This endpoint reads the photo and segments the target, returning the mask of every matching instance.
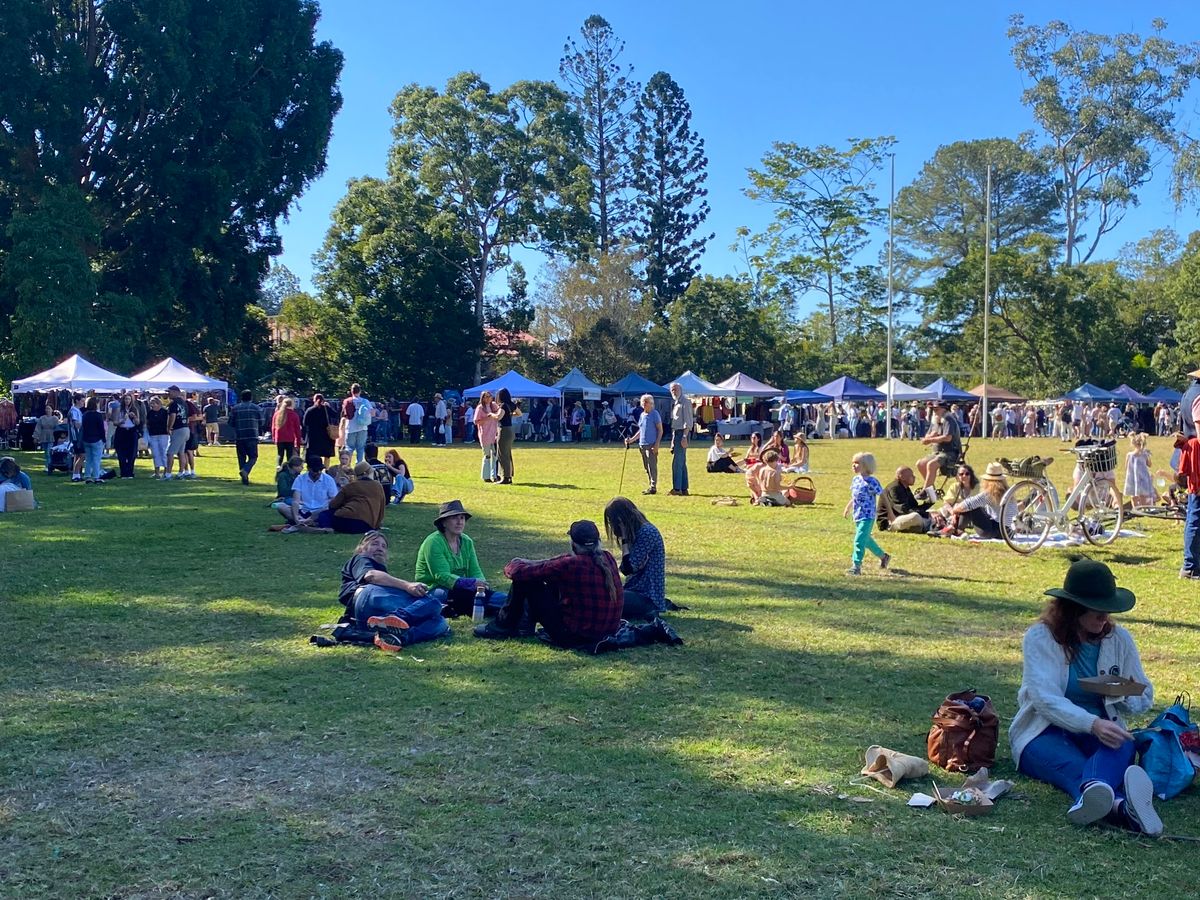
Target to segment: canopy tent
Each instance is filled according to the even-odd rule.
[[[1098,387],[1090,383],[1086,383],[1064,395],[1064,399],[1086,402],[1115,402],[1123,398],[1111,392]]]
[[[783,396],[784,402],[788,404],[804,405],[805,404],[821,404],[828,403],[833,398],[825,394],[814,391],[810,391],[801,389],[793,389],[785,392]]]
[[[754,379],[740,372],[738,372],[714,386],[727,392],[721,396],[750,397],[761,397],[772,398],[780,396],[784,392]]]
[[[14,381],[12,387],[14,393],[27,393],[39,391],[61,390],[110,392],[136,387],[129,379],[104,369],[75,354],[48,370]]]
[[[925,387],[925,391],[933,393],[935,399],[955,401],[969,401],[973,402],[978,399],[974,394],[961,390],[943,378],[939,378]],[[989,400],[994,398],[989,390]]]
[[[490,391],[494,396],[503,388],[507,388],[511,396],[515,398],[544,399],[554,398],[561,399],[561,393],[558,389],[542,385],[527,378],[514,370],[511,370],[492,380],[463,391],[464,399],[478,398],[485,390]]]
[[[160,362],[140,372],[130,376],[128,380],[133,387],[154,391],[162,391],[171,386],[175,386],[184,391],[220,391],[224,397],[228,390],[228,383],[209,377],[182,364],[172,357],[168,357]]]
[[[600,398],[602,387],[585,376],[576,366],[551,387],[563,393],[573,392],[582,394],[585,399],[591,400]]]
[[[633,372],[629,372],[626,376],[605,388],[606,392],[618,394],[624,397],[639,397],[645,393],[655,397],[669,397],[670,393],[668,389],[661,387],[653,382]]]
[[[815,392],[839,401],[849,401],[886,400],[886,395],[849,376],[843,376],[815,389]]]
[[[722,388],[698,376],[690,370],[686,370],[673,380],[662,385],[669,390],[670,384],[679,383],[684,393],[689,396],[704,397],[722,397],[737,396],[734,391]]]
[[[1147,394],[1147,398],[1153,401],[1160,401],[1170,403],[1179,403],[1183,395],[1179,392],[1165,386],[1159,386]]]
[[[1014,402],[1024,402],[1027,398],[1002,388],[992,385],[987,385],[987,396],[989,401]],[[981,384],[971,389],[967,392],[977,398],[983,398],[985,385]]]
[[[916,388],[903,382],[894,375],[890,380],[892,401],[923,401],[936,399],[933,392]],[[881,393],[887,394],[889,382],[885,382],[877,387]]]
[[[1134,403],[1143,404],[1153,403],[1156,401],[1140,393],[1126,384],[1124,382],[1110,392],[1121,398]]]

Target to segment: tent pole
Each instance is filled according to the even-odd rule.
[[[986,436],[990,422],[988,397],[989,381],[988,361],[989,357],[990,280],[991,205],[992,183],[992,168],[989,163],[987,171],[985,204],[984,273],[984,298],[983,379],[982,410],[980,425],[981,437]]]
[[[887,441],[892,438],[891,427],[894,391],[892,379],[893,349],[893,252],[894,230],[895,168],[895,153],[889,153],[891,164],[891,190],[889,204],[888,258],[888,318],[887,341],[887,375],[886,382],[887,392],[885,406],[885,434]]]

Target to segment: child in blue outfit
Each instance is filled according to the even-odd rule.
[[[846,518],[853,511],[856,526],[851,566],[845,574],[857,576],[861,574],[861,564],[867,549],[879,557],[881,569],[887,569],[891,557],[880,548],[871,535],[877,516],[876,499],[882,492],[882,487],[874,475],[876,464],[873,454],[862,452],[854,455],[852,462],[855,474],[851,484],[851,495],[842,515]]]

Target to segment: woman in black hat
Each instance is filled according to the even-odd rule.
[[[487,583],[478,561],[473,540],[465,532],[465,524],[471,517],[458,499],[441,504],[433,523],[436,529],[422,542],[417,555],[415,578],[433,590],[440,589],[443,602],[450,606],[455,614],[470,614],[477,590],[481,585],[490,596]]]
[[[1150,708],[1154,697],[1130,632],[1111,621],[1111,614],[1132,610],[1136,599],[1130,591],[1116,587],[1114,576],[1105,564],[1084,558],[1071,564],[1062,588],[1045,591],[1052,598],[1038,623],[1026,632],[1023,643],[1023,677],[1018,696],[1019,708],[1009,732],[1013,755],[1022,773],[1060,788],[1074,799],[1066,815],[1072,824],[1085,825],[1104,820],[1154,837],[1164,828],[1153,804],[1153,788],[1148,774],[1134,763],[1134,741],[1121,716],[1142,713]],[[1087,692],[1079,682],[1100,673],[1123,676],[1148,686],[1137,696],[1113,697]]]

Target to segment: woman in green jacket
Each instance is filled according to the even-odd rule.
[[[470,614],[478,588],[482,586],[488,599],[488,606],[502,605],[504,599],[490,590],[478,561],[473,540],[465,532],[466,521],[471,517],[458,499],[440,504],[438,516],[433,520],[436,530],[425,538],[418,551],[416,563],[415,580],[425,584],[432,590],[444,593],[443,602],[449,615]]]

